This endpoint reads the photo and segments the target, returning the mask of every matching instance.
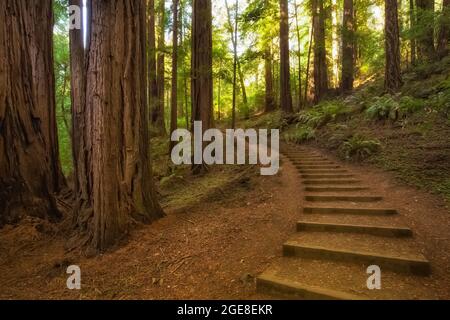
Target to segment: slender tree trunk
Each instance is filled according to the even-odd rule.
[[[342,27],[342,72],[341,89],[343,93],[348,93],[353,90],[354,72],[354,25],[353,0],[344,0],[343,26]]]
[[[400,43],[399,34],[398,13],[397,0],[385,0],[385,47],[386,53],[385,86],[385,90],[390,93],[394,93],[401,87],[402,83],[400,64]]]
[[[414,0],[409,0],[409,25],[411,30],[415,25],[416,19],[414,4]],[[410,54],[411,64],[414,65],[416,64],[416,41],[413,36],[410,41]]]
[[[300,33],[300,29],[298,15],[298,6],[296,2],[296,0],[294,4],[295,8],[295,12],[296,28],[296,33],[298,45],[298,49],[297,53],[298,57],[298,94],[297,109],[300,110],[302,105],[302,77],[301,56],[301,43],[300,45],[301,40]]]
[[[173,37],[172,68],[172,79],[171,102],[171,134],[177,129],[178,113],[178,101],[177,92],[178,88],[177,84],[178,76],[178,0],[173,0]],[[171,141],[170,144],[170,151],[175,146],[175,142]]]
[[[218,117],[217,117],[220,122],[221,118],[221,80],[222,64],[222,60],[220,60],[219,68],[218,79],[218,95],[217,99],[218,109]]]
[[[438,39],[437,48],[437,53],[439,58],[442,58],[448,55],[449,50],[450,30],[450,0],[443,0],[443,4],[442,11],[440,19]]]
[[[158,131],[162,132],[159,105],[158,87],[157,78],[156,40],[156,32],[155,27],[156,23],[155,12],[155,0],[148,0],[147,17],[148,15],[148,77],[149,105],[150,125]]]
[[[97,252],[105,250],[126,235],[134,221],[151,222],[164,215],[157,201],[150,166],[147,107],[146,32],[145,15],[146,11],[145,0],[110,0],[108,1],[93,1],[91,10],[92,20],[90,31],[91,39],[87,57],[86,99],[84,113],[86,137],[88,148],[76,151],[86,154],[87,164],[87,172],[78,172],[76,176],[85,174],[88,192],[84,201],[85,205],[77,214],[77,245],[87,245]]]
[[[313,46],[314,28],[314,18],[313,16],[312,20],[310,32],[310,36],[308,52],[307,63],[305,75],[305,89],[304,96],[305,102],[308,102],[308,93],[310,77],[310,69],[312,50]]]
[[[267,46],[264,54],[265,66],[265,112],[270,112],[275,110],[275,105],[273,89],[273,82],[272,61],[272,57],[271,50],[270,46]]]
[[[235,25],[233,26],[231,17],[230,8],[227,0],[225,2],[227,13],[228,22],[230,30],[232,43],[233,47],[233,83],[232,106],[232,128],[236,128],[236,120],[237,86],[237,69],[238,65],[237,46],[237,35],[238,19],[237,21],[238,15],[238,0],[236,0],[235,7]]]
[[[283,112],[288,114],[293,112],[292,98],[290,80],[290,69],[289,46],[289,25],[288,4],[288,0],[280,0],[280,91],[280,96],[281,108]]]
[[[53,219],[61,216],[55,205],[54,193],[60,191],[65,184],[59,161],[56,121],[55,83],[53,67],[53,19],[52,0],[1,0],[0,5],[0,226],[6,223],[14,222],[26,215]]]
[[[192,29],[192,74],[191,79],[192,83],[191,87],[192,107],[192,122],[201,120],[204,131],[212,127],[213,86],[212,71],[212,9],[211,0],[193,0]],[[205,170],[206,165],[193,165],[193,173],[197,174]]]
[[[434,22],[432,16],[434,12],[434,0],[416,0],[417,14],[417,18],[418,24],[424,28],[424,32],[420,37],[418,41],[419,48],[419,52],[422,60],[430,61],[436,59],[436,51],[434,45]]]
[[[157,105],[156,110],[153,121],[159,133],[163,134],[166,132],[165,119],[165,52],[165,0],[159,0],[159,5],[158,10],[159,15],[158,32],[157,67]]]
[[[314,85],[315,103],[317,103],[327,94],[328,90],[328,75],[326,54],[325,31],[325,13],[323,4],[323,0],[312,0],[313,8],[314,30]]]
[[[63,72],[63,81],[62,94],[60,107],[65,128],[68,133],[71,131],[69,125],[66,115],[65,102],[66,93],[70,75],[68,74],[68,70],[69,66],[65,64]]]

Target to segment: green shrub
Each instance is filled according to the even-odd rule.
[[[342,144],[339,151],[342,156],[347,159],[363,160],[374,154],[380,150],[381,146],[379,140],[374,140],[368,139],[363,136],[359,135],[354,135]]]
[[[301,126],[303,127],[298,127],[294,132],[288,133],[285,136],[285,140],[288,142],[299,144],[306,141],[310,140],[315,139],[316,135],[315,136],[315,131],[313,128],[306,126]]]
[[[418,111],[424,108],[425,104],[424,100],[416,98],[409,96],[404,96],[400,98],[394,97],[388,94],[381,97],[376,97],[371,100],[370,105],[366,111],[367,116],[372,119],[382,120],[385,119],[397,120],[405,117],[410,114]]]

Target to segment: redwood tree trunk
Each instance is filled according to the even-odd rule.
[[[157,93],[156,104],[155,108],[152,113],[152,123],[154,128],[161,134],[165,133],[165,89],[165,0],[159,0],[159,21],[158,25],[159,31],[158,37],[157,62],[157,76],[156,81]]]
[[[275,105],[273,89],[273,85],[272,64],[272,56],[270,48],[270,46],[267,46],[267,47],[264,54],[265,66],[265,112],[270,112],[275,110]]]
[[[449,50],[450,30],[450,0],[443,0],[443,8],[440,21],[437,48],[437,52],[440,59],[447,55]]]
[[[65,184],[59,160],[55,108],[55,84],[53,66],[53,19],[52,0],[1,0],[0,5],[0,226],[5,223],[15,221],[25,215],[37,216],[43,218],[54,218],[59,217],[53,194],[59,191]]]
[[[354,74],[354,19],[353,0],[344,0],[343,24],[342,29],[342,70],[341,89],[343,93],[348,93],[353,90]]]
[[[402,83],[400,64],[400,45],[399,32],[398,13],[397,0],[385,0],[385,53],[386,57],[385,70],[385,90],[390,93],[394,93],[401,87]]]
[[[417,14],[417,20],[419,25],[424,28],[423,32],[420,36],[418,40],[419,52],[421,59],[429,61],[435,59],[436,55],[436,51],[434,45],[434,23],[432,17],[433,12],[434,14],[434,0],[416,0]]]
[[[178,113],[178,98],[177,94],[178,86],[177,87],[178,71],[178,0],[173,0],[173,40],[172,63],[172,77],[171,100],[171,112],[170,135],[177,129]],[[175,145],[176,142],[170,141],[170,152]]]
[[[157,71],[156,48],[155,14],[155,0],[148,0],[147,17],[148,15],[148,77],[149,107],[150,123],[152,127],[156,128],[157,131],[162,131],[162,128],[158,128],[160,125],[159,118],[160,120],[158,105],[159,107],[158,100]]]
[[[415,26],[416,21],[416,17],[414,4],[414,0],[409,0],[409,25],[411,29]],[[416,64],[416,41],[413,36],[410,41],[410,47],[411,53],[410,51],[411,59],[411,64],[414,65]]]
[[[284,113],[293,113],[293,107],[291,90],[290,79],[290,69],[289,46],[289,25],[288,4],[288,0],[280,0],[280,100],[281,108]]]
[[[86,204],[77,214],[77,225],[82,241],[80,245],[87,244],[96,250],[102,251],[115,243],[127,233],[133,221],[150,222],[164,215],[157,201],[152,179],[149,154],[146,83],[147,76],[146,63],[146,32],[145,17],[146,11],[145,0],[109,0],[109,1],[92,1],[92,22],[90,30],[91,38],[87,59],[86,97],[84,115],[88,148],[77,151],[86,153],[88,172],[76,172],[77,176],[86,175],[88,193]]]
[[[201,121],[203,126],[203,131],[212,127],[213,88],[212,69],[212,11],[211,0],[193,0],[192,29],[192,74],[191,79],[192,83],[191,87],[192,105],[192,122],[197,121]],[[193,165],[193,173],[199,173],[206,167],[204,166]]]
[[[316,104],[327,94],[328,90],[328,76],[326,56],[325,29],[325,15],[323,3],[323,0],[312,0],[313,16],[314,24],[313,22],[314,36],[314,99]]]

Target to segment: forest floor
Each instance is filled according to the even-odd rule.
[[[294,234],[304,195],[297,169],[288,161],[283,161],[279,175],[271,177],[260,176],[259,171],[251,167],[216,167],[207,175],[191,178],[188,168],[180,169],[169,178],[162,181],[160,190],[167,217],[149,226],[140,226],[129,235],[128,239],[116,248],[97,257],[87,258],[77,252],[68,253],[64,251],[65,237],[57,226],[30,218],[15,226],[9,226],[0,231],[0,299],[265,299],[274,297],[256,293],[255,278],[282,257],[282,244]],[[403,184],[389,173],[366,165],[348,165],[366,180],[374,182],[376,189],[386,195],[408,220],[433,267],[433,276],[420,285],[411,295],[420,299],[428,291],[440,298],[450,298],[450,282],[448,270],[450,263],[450,227],[448,207],[442,198]],[[82,271],[82,291],[71,291],[66,288],[66,268],[70,265],[79,265]]]

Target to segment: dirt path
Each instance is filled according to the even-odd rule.
[[[257,279],[259,292],[281,294],[303,298],[376,299],[448,299],[450,295],[449,249],[450,245],[449,236],[450,226],[449,211],[442,202],[433,197],[399,185],[382,172],[361,167],[345,165],[325,154],[305,147],[286,146],[284,151],[300,174],[303,185],[301,197],[305,200],[297,225],[299,231],[283,244],[284,257],[280,258]],[[367,289],[367,268],[370,264],[381,267],[381,290],[371,290]]]
[[[400,214],[380,217],[349,215],[304,214],[301,209],[307,206],[352,206],[352,202],[310,203],[303,200],[306,195],[323,195],[327,192],[305,192],[302,178],[293,162],[283,159],[280,175],[273,177],[250,176],[234,187],[224,190],[218,200],[204,200],[196,206],[183,210],[177,207],[170,207],[168,216],[153,225],[140,227],[131,233],[127,241],[115,250],[90,259],[74,253],[67,254],[64,250],[65,235],[61,233],[59,227],[36,220],[28,220],[18,226],[8,227],[0,231],[0,299],[245,299],[278,298],[279,296],[256,291],[255,278],[267,270],[274,270],[289,280],[327,288],[365,297],[374,297],[441,298],[449,298],[449,212],[438,198],[400,185],[383,172],[362,167],[338,164],[364,181],[360,185],[370,186],[370,190],[350,191],[349,195],[383,196],[383,202],[364,203],[364,207],[395,207]],[[431,276],[418,276],[382,269],[382,291],[366,293],[365,282],[367,277],[364,263],[342,262],[326,259],[284,258],[282,249],[283,243],[294,240],[298,243],[320,246],[331,245],[354,250],[395,250],[402,247],[402,254],[422,255],[431,262]],[[316,232],[295,233],[298,220],[320,223],[385,223],[389,226],[401,226],[413,230],[413,238],[403,238],[371,236],[369,246],[356,247],[356,243],[365,243],[367,234]],[[73,264],[80,265],[82,272],[82,291],[66,290],[66,267]],[[210,174],[220,176],[222,168]],[[324,156],[335,163],[339,162],[324,154]]]

